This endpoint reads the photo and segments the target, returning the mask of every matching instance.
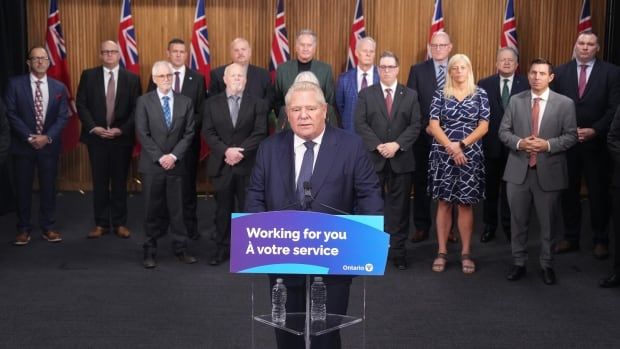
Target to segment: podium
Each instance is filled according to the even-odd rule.
[[[255,315],[254,286],[252,284],[252,320],[298,336],[303,336],[306,348],[310,348],[312,338],[363,322],[365,317],[366,282],[363,278],[362,317],[339,314],[327,314],[326,321],[310,322],[310,294],[311,276],[320,275],[367,276],[379,276],[384,274],[389,244],[389,236],[383,230],[383,216],[341,215],[332,215],[308,211],[273,211],[252,214],[233,213],[231,227],[231,249],[230,272],[235,273],[266,274],[288,274],[305,275],[306,303],[304,312],[287,312],[287,323],[281,324],[271,322],[271,313]]]

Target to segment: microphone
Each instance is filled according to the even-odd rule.
[[[307,181],[306,180],[303,184],[305,200],[307,209],[314,200],[314,198],[311,193],[312,187],[311,183]],[[351,214],[347,212],[328,205],[320,202],[318,202],[318,204],[333,211],[343,215],[349,215]]]

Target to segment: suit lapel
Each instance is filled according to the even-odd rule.
[[[244,94],[240,102],[240,106],[238,114],[236,126],[235,124],[233,128],[237,128],[243,123],[241,122],[245,121],[245,116],[250,113],[248,113],[249,104],[247,94]],[[231,126],[232,124],[232,118],[230,118],[231,120]]]
[[[586,86],[583,94],[582,99],[586,97],[591,87],[594,83],[601,75],[601,65],[598,60],[595,60],[595,61],[592,68],[590,76],[587,80]]]
[[[183,121],[179,119],[184,118],[185,115],[182,111],[182,106],[179,98],[176,98],[181,94],[178,94],[174,93],[174,100],[172,114],[172,121],[169,133],[173,133],[174,132],[185,123]],[[163,114],[163,109],[162,111],[162,116]]]
[[[190,94],[188,93],[190,89],[193,89],[193,85],[195,82],[189,68],[187,67],[186,66],[185,74],[183,82],[183,85],[181,89],[181,93],[184,95],[189,96]]]
[[[151,122],[153,122],[154,121],[156,125],[158,125],[160,129],[165,131],[166,133],[168,130],[164,120],[163,110],[161,102],[158,95],[157,89],[156,89],[151,92],[152,93],[151,98],[155,112],[155,113],[151,119]],[[174,115],[173,117],[173,123],[174,121]],[[154,118],[156,120],[152,120]],[[176,107],[176,102],[175,105]]]
[[[313,196],[317,196],[329,173],[333,169],[333,165],[339,150],[337,146],[339,141],[336,137],[332,137],[332,131],[327,125],[326,128],[321,145],[319,150],[311,179]]]
[[[280,177],[282,180],[282,187],[284,190],[286,198],[296,198],[294,191],[295,183],[295,160],[293,148],[293,135],[292,131],[285,131],[286,133],[285,137],[283,137],[284,146],[277,148],[282,150],[278,156],[279,160],[278,162]]]
[[[382,112],[387,121],[388,117],[387,108],[385,103],[385,99],[383,93],[382,86],[379,84],[375,85],[374,86],[372,95],[374,95],[376,105],[380,105],[380,108]]]
[[[118,108],[121,92],[124,88],[124,86],[127,86],[127,76],[125,72],[121,69],[119,67],[118,76],[117,86],[116,90],[114,107],[116,112],[117,106]]]
[[[392,111],[390,118],[390,120],[393,120],[395,116],[396,115],[402,99],[404,98],[404,93],[405,93],[402,85],[398,84],[396,88],[393,96]],[[386,108],[386,113],[387,111],[387,106]]]
[[[575,99],[578,99],[578,84],[577,65],[576,60],[573,59],[569,64],[567,77],[569,85],[569,92],[571,95],[574,94]],[[571,97],[569,96],[569,98],[573,98]]]
[[[542,115],[542,119],[539,123],[540,125],[538,135],[542,138],[547,138],[543,136],[547,133],[545,133],[547,126],[552,120],[554,114],[555,116],[556,101],[555,97],[552,91],[550,91],[547,103],[546,104],[544,112]]]
[[[32,112],[34,125],[35,123],[36,125],[36,113],[34,105],[34,98],[32,90],[30,78],[30,74],[28,74],[24,80],[23,88],[24,86],[23,92],[26,97],[29,106]]]

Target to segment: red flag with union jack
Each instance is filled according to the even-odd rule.
[[[583,2],[579,20],[578,27],[578,34],[580,34],[586,31],[592,31],[591,11],[590,4],[590,0],[584,0]]]
[[[435,0],[434,9],[432,20],[430,28],[428,40],[429,44],[427,48],[427,58],[432,58],[430,48],[430,41],[434,33],[437,32],[444,31],[444,20],[442,12],[442,5],[441,0]]]
[[[503,48],[508,47],[514,49],[517,54],[519,53],[518,47],[518,43],[516,25],[516,20],[514,8],[514,0],[507,0],[505,12],[502,29],[502,33],[500,41],[500,47]]]
[[[194,24],[192,34],[190,56],[190,68],[200,72],[204,75],[206,88],[208,91],[210,84],[210,51],[209,46],[207,24],[205,12],[205,4],[204,0],[198,0],[196,8]],[[204,137],[201,136],[201,144],[199,157],[202,162],[209,154],[209,149]]]
[[[269,65],[269,70],[272,82],[275,82],[275,76],[278,65],[282,64],[290,59],[290,53],[288,43],[287,33],[285,20],[284,1],[282,0],[277,0],[276,13],[274,25],[274,33],[272,39],[270,58]]]
[[[139,60],[137,43],[131,10],[131,0],[123,0],[122,5],[119,26],[118,33],[118,37],[121,54],[121,66],[127,70],[137,75],[140,75]]]
[[[50,0],[50,4],[47,22],[46,42],[45,46],[49,54],[50,62],[50,66],[47,72],[47,75],[64,83],[67,89],[69,108],[69,119],[62,133],[62,146],[63,152],[67,152],[76,148],[79,142],[80,127],[76,108],[72,93],[71,81],[67,64],[67,53],[60,20],[60,16],[57,3],[57,0]]]
[[[365,22],[363,14],[362,1],[360,0],[356,0],[356,9],[351,28],[348,51],[347,70],[353,69],[357,66],[358,60],[354,53],[358,40],[362,38],[366,37],[365,26]]]

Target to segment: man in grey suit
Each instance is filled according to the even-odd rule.
[[[158,239],[167,231],[167,223],[162,218],[167,210],[173,242],[173,251],[181,262],[191,264],[197,262],[196,258],[187,253],[187,230],[184,223],[183,210],[183,181],[187,173],[184,159],[194,136],[194,111],[191,99],[181,94],[172,92],[173,68],[169,62],[159,61],[153,65],[152,74],[157,89],[138,98],[135,114],[136,131],[142,146],[138,169],[142,176],[146,207],[145,230],[147,239],[143,246],[144,250],[144,268],[152,268],[156,266],[155,257]]]
[[[568,173],[566,159],[566,151],[577,142],[576,117],[575,107],[572,100],[549,89],[549,84],[554,78],[552,65],[548,60],[538,58],[533,61],[528,73],[528,78],[531,88],[512,97],[505,112],[499,131],[499,138],[510,150],[503,178],[507,183],[507,195],[511,212],[512,250],[514,264],[507,276],[507,280],[516,281],[525,275],[528,255],[527,246],[530,211],[533,204],[540,223],[541,242],[540,262],[544,284],[553,285],[556,279],[552,263],[554,234],[559,227],[557,222],[560,206],[560,193],[568,186]]]

